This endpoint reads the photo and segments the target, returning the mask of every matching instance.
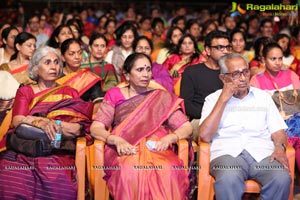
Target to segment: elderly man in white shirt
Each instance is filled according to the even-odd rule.
[[[237,200],[241,199],[244,192],[245,186],[244,180],[252,179],[258,182],[262,185],[261,192],[261,199],[283,200],[288,199],[291,180],[288,162],[285,152],[287,141],[287,136],[284,131],[287,127],[269,94],[259,89],[255,88],[249,86],[250,72],[247,61],[239,54],[234,53],[223,56],[218,62],[221,69],[220,79],[225,83],[223,89],[209,95],[206,99],[204,104],[200,121],[199,132],[201,139],[206,142],[211,142],[211,168],[210,172],[216,181],[214,185],[216,197],[216,199],[229,200]]]

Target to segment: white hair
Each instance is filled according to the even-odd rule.
[[[227,54],[221,57],[222,58],[218,61],[219,67],[220,65],[220,70],[222,74],[227,73],[228,71],[227,61],[235,58],[240,58],[244,60],[248,68],[248,63],[247,61],[241,54],[237,53],[230,53],[228,54]]]
[[[59,70],[60,73],[58,74],[60,75],[62,74],[63,66],[63,65],[60,54],[57,50],[51,47],[47,46],[42,46],[35,50],[30,60],[28,72],[31,79],[37,81],[39,77],[38,76],[37,72],[40,65],[41,60],[50,53],[54,53],[56,55],[59,62],[60,69]]]

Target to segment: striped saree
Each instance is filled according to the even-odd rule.
[[[57,199],[74,200],[77,196],[77,180],[75,164],[75,157],[74,153],[58,151],[47,157],[28,157],[20,153],[16,153],[10,149],[0,153],[0,199],[39,199],[44,200],[49,199]],[[67,86],[62,86],[52,89],[50,89],[34,94],[31,86],[24,86],[18,90],[13,111],[13,116],[20,115],[28,116],[26,115],[42,116],[51,119],[59,119],[68,122],[81,123],[84,127],[83,133],[89,131],[90,119],[92,111],[92,107],[91,103],[87,103],[79,99],[77,91]]]

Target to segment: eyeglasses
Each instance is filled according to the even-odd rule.
[[[249,69],[245,69],[243,70],[235,71],[231,73],[226,73],[223,75],[227,76],[231,76],[232,78],[232,79],[236,80],[240,78],[242,74],[246,77],[249,77],[250,75],[250,71]]]
[[[231,51],[232,50],[232,46],[230,45],[225,46],[221,45],[217,45],[215,46],[211,46],[209,47],[214,48],[220,51],[224,51],[225,47],[227,51]]]

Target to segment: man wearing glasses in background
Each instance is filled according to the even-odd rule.
[[[261,184],[261,188],[260,199],[275,200],[287,200],[289,196],[291,180],[288,161],[285,151],[287,142],[287,136],[284,131],[287,127],[272,99],[269,94],[264,91],[249,86],[250,72],[247,61],[239,54],[233,53],[226,55],[219,60],[219,65],[221,69],[220,78],[224,84],[223,88],[207,96],[202,111],[202,115],[200,121],[199,132],[201,139],[206,142],[210,142],[210,172],[216,181],[214,184],[216,199],[228,200],[241,199],[245,188],[245,180],[250,179],[257,181]]]
[[[187,68],[184,72],[182,78],[180,91],[180,95],[184,100],[185,107],[186,113],[190,118],[191,122],[193,126],[193,140],[198,142],[198,135],[197,131],[205,98],[208,95],[223,87],[223,83],[219,78],[220,71],[220,67],[218,65],[218,60],[223,56],[231,52],[232,48],[229,41],[229,36],[226,32],[220,31],[211,31],[206,37],[204,43],[205,50],[208,57],[205,63],[193,65]]]
[[[36,38],[37,39],[36,44],[36,48],[37,48],[41,46],[45,45],[49,38],[49,36],[45,34],[40,32],[40,15],[35,13],[33,13],[33,14],[29,16],[28,21],[28,29],[26,29],[26,32],[33,34]]]

